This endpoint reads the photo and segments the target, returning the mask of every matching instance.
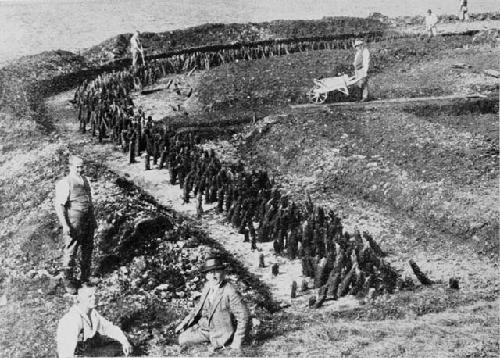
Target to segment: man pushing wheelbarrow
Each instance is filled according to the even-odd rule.
[[[358,39],[354,41],[354,48],[356,49],[353,67],[354,65],[354,77],[349,77],[348,75],[344,74],[337,77],[329,77],[318,80],[314,79],[314,86],[308,94],[310,102],[315,103],[324,103],[326,100],[329,92],[339,91],[347,96],[349,95],[349,88],[357,87],[362,91],[361,99],[362,103],[368,101],[368,72],[370,61],[370,51],[366,48],[363,40]]]

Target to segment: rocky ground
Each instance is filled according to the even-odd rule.
[[[388,261],[405,275],[411,275],[407,261],[414,258],[426,274],[442,283],[365,302],[346,298],[315,311],[307,308],[307,298],[315,292],[302,292],[295,301],[288,298],[290,279],[302,280],[299,263],[276,257],[266,243],[253,253],[246,242],[207,205],[202,220],[193,219],[194,204],[182,204],[179,188],[168,185],[168,171],[143,171],[143,163],[128,165],[126,156],[109,144],[101,144],[76,132],[75,113],[69,102],[71,91],[48,98],[45,122],[13,121],[16,114],[2,107],[0,169],[1,198],[0,213],[0,356],[54,356],[53,334],[59,317],[72,304],[54,284],[59,260],[59,228],[51,204],[55,179],[63,175],[68,152],[82,152],[88,160],[87,166],[93,189],[99,223],[94,261],[95,275],[99,278],[101,311],[124,328],[136,347],[135,354],[179,356],[172,329],[193,304],[202,283],[197,268],[208,252],[221,251],[230,266],[230,278],[237,283],[255,318],[250,343],[242,353],[247,356],[398,356],[481,357],[498,356],[498,232],[496,199],[498,191],[498,108],[455,113],[452,105],[374,108],[364,112],[351,108],[342,113],[329,109],[302,113],[291,111],[289,104],[302,103],[302,96],[316,76],[332,75],[349,64],[349,52],[320,51],[258,61],[229,64],[213,70],[168,78],[134,101],[157,119],[192,125],[234,121],[236,116],[251,116],[258,122],[207,141],[202,145],[215,149],[225,163],[244,158],[250,167],[267,168],[274,174],[281,188],[300,202],[308,192],[316,202],[341,213],[346,230],[368,230],[389,254]],[[461,37],[423,42],[390,42],[374,45],[374,95],[384,98],[450,94],[496,94],[499,80],[486,76],[484,69],[498,69],[498,48]],[[442,218],[442,224],[426,220],[426,207]],[[193,356],[209,355],[206,345],[185,352]],[[461,290],[450,290],[447,286],[449,277],[458,277]],[[165,87],[171,78],[180,84],[181,94]],[[270,273],[270,264],[280,263],[280,274],[274,278]],[[267,267],[257,268],[258,255],[263,253]]]

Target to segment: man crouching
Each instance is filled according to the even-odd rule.
[[[86,356],[104,356],[108,357],[121,355],[122,353],[128,356],[131,352],[132,348],[127,338],[124,333],[120,328],[104,318],[95,309],[96,304],[95,291],[95,287],[90,284],[85,284],[77,291],[77,301],[75,305],[71,307],[70,311],[63,316],[59,322],[56,338],[58,354],[59,358],[67,358],[82,354]],[[112,339],[117,342],[107,342],[100,336],[105,336]]]
[[[228,347],[236,351],[240,351],[243,340],[244,342],[248,321],[248,310],[240,295],[236,290],[233,285],[225,280],[224,270],[224,266],[219,258],[208,258],[200,271],[205,273],[207,281],[201,295],[199,302],[186,318],[182,321],[176,329],[176,333],[182,332],[179,337],[179,343],[182,349],[188,346],[204,342],[210,342],[213,350]]]

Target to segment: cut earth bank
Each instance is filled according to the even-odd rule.
[[[289,113],[280,103],[288,102],[280,90],[283,81],[290,81],[294,72],[279,61],[319,60],[318,73],[329,67],[332,53],[324,52],[230,65],[204,73],[195,73],[203,78],[191,103],[201,102],[197,108],[204,108],[210,95],[222,98],[222,103],[233,103],[225,110],[235,112],[247,106],[245,89],[263,83],[279,104],[269,111],[283,114],[275,125],[252,139],[255,152],[247,157],[249,165],[277,167],[278,181],[299,200],[303,199],[304,186],[315,199],[345,216],[343,221],[348,229],[355,226],[370,231],[391,255],[389,259],[397,268],[406,269],[408,258],[414,258],[431,277],[446,280],[453,275],[460,278],[461,291],[447,291],[445,285],[382,298],[365,306],[340,312],[329,309],[304,313],[303,303],[299,300],[289,308],[271,315],[264,309],[255,313],[262,323],[255,335],[255,344],[244,353],[251,355],[308,354],[325,355],[413,356],[417,355],[440,356],[494,355],[498,353],[497,329],[498,315],[497,256],[489,257],[492,249],[486,241],[489,235],[479,236],[477,241],[451,235],[449,230],[437,231],[415,215],[352,191],[345,178],[335,180],[337,186],[328,186],[322,176],[331,171],[326,163],[343,156],[333,170],[343,170],[343,161],[358,162],[360,173],[382,164],[395,171],[401,166],[413,177],[412,165],[422,163],[413,157],[401,162],[382,149],[374,153],[364,153],[362,124],[373,130],[388,125],[380,135],[386,140],[397,135],[415,134],[413,138],[403,137],[392,149],[401,150],[410,139],[423,138],[441,153],[452,155],[454,149],[469,141],[470,152],[463,154],[467,160],[493,146],[492,163],[486,158],[478,163],[489,170],[466,185],[485,182],[486,190],[497,178],[497,170],[488,175],[492,166],[497,167],[498,147],[494,113],[468,114],[464,125],[463,116],[445,115],[421,116],[405,112],[387,113],[391,121],[381,121],[376,112],[335,115],[321,112],[310,115]],[[156,171],[147,177],[140,167],[127,165],[125,158],[107,146],[89,145],[91,141],[74,133],[74,111],[63,100],[65,94],[52,98],[50,108],[59,128],[57,137],[34,133],[41,140],[4,151],[3,167],[13,171],[2,171],[4,188],[19,190],[12,198],[13,206],[21,214],[9,218],[12,226],[31,223],[36,236],[13,231],[11,226],[6,250],[18,247],[19,251],[7,257],[19,259],[19,264],[36,262],[45,269],[50,260],[32,254],[38,251],[51,252],[56,263],[57,232],[48,197],[54,179],[61,174],[66,148],[84,151],[101,174],[96,175],[97,201],[101,203],[102,231],[106,228],[104,221],[116,222],[121,217],[150,211],[153,220],[159,209],[149,201],[137,197],[112,204],[112,198],[126,197],[127,190],[113,184],[117,177],[102,166],[108,162],[115,171],[127,172],[149,191],[156,189],[165,195],[165,186],[154,186],[154,180],[163,179]],[[146,266],[159,267],[166,262],[146,258],[150,252],[146,249],[122,269],[113,269],[102,283],[103,299],[107,304],[107,314],[122,324],[133,337],[134,342],[150,354],[178,354],[168,345],[173,339],[170,323],[185,312],[161,301],[161,292],[151,294],[150,290],[161,277],[131,283]],[[10,280],[9,302],[1,309],[6,313],[2,325],[3,346],[13,349],[5,353],[50,352],[55,321],[67,303],[56,296],[47,298],[37,290],[36,281],[43,294],[43,274],[26,271],[16,280]],[[219,156],[232,150],[236,158],[247,150],[241,141],[215,140],[204,145],[219,148]],[[450,166],[433,164],[430,178],[448,176],[462,186],[464,175]],[[224,227],[218,217],[209,212],[200,223],[202,228]],[[486,92],[492,89],[477,67],[462,72],[480,84],[486,83]],[[39,197],[20,197],[20,192],[26,192],[35,183],[42,183]],[[450,49],[466,56],[478,50],[487,56],[489,49],[481,46],[470,49]],[[267,293],[254,288],[257,281],[249,281],[250,292],[242,286],[250,302],[255,292]],[[252,270],[257,261],[236,252],[236,256]],[[312,172],[308,162],[311,152],[318,155],[313,167],[324,168],[319,172]],[[236,84],[230,94],[238,100],[223,101],[228,83]],[[162,197],[189,214],[189,207],[179,205],[180,199]],[[36,324],[26,319],[17,321],[22,312],[33,312]],[[139,208],[115,216],[114,208],[135,206]],[[25,214],[45,201],[44,210],[31,217]],[[429,65],[435,52],[424,52],[422,66]],[[20,174],[27,175],[23,189],[14,182]],[[378,73],[378,82],[394,73],[392,69]],[[190,116],[196,116],[196,107],[183,102]],[[166,237],[158,245],[171,256]],[[248,73],[263,73],[266,78],[254,77],[250,86]],[[417,82],[407,81],[409,92],[421,86]],[[20,344],[20,331],[33,344]],[[175,247],[196,245],[198,238],[179,245]],[[449,147],[439,145],[444,131]],[[116,181],[126,188],[135,188],[123,179]],[[189,352],[192,356],[203,354],[203,348]],[[443,86],[438,93],[449,93],[451,87]],[[325,148],[331,148],[330,157],[322,157]],[[156,103],[137,98],[147,107]],[[451,71],[442,71],[451,80],[455,74]],[[407,68],[403,67],[397,76],[405,76]],[[297,91],[305,88],[305,82],[296,86]],[[243,238],[238,234],[232,241],[241,242]],[[30,149],[31,157],[20,154]],[[261,72],[263,65],[272,72]],[[253,128],[243,128],[243,133],[250,132]],[[226,227],[229,239],[232,230]],[[40,335],[33,334],[33,325]],[[29,274],[38,279],[28,280]],[[423,90],[433,91],[431,85]],[[188,232],[184,237],[197,235]],[[491,49],[497,56],[499,49]],[[165,216],[174,215],[167,210]]]
[[[433,107],[420,104],[385,110],[383,116],[375,108],[367,113],[361,109],[338,113],[331,109],[300,113],[288,112],[283,108],[272,124],[257,132],[252,124],[231,140],[211,140],[203,145],[213,149],[228,162],[233,162],[242,156],[256,168],[264,167],[273,171],[282,187],[298,201],[304,200],[304,192],[310,193],[316,202],[342,212],[346,229],[352,232],[355,227],[371,232],[392,254],[389,261],[409,275],[407,261],[413,257],[435,278],[445,282],[452,276],[460,277],[463,301],[450,304],[461,306],[470,302],[466,297],[488,301],[496,295],[498,289],[496,279],[497,244],[495,227],[497,216],[495,202],[498,152],[495,131],[497,107],[485,105],[466,111],[464,104],[451,103]],[[234,111],[238,106],[245,107],[245,98],[237,91],[214,91],[212,86],[234,88],[248,87],[257,90],[268,80],[267,92],[278,98],[273,81],[291,81],[285,74],[287,63],[307,60],[307,56],[298,55],[257,62],[228,65],[206,73],[195,73],[192,77],[176,76],[174,80],[195,89],[194,93],[206,94],[209,90],[216,97],[227,93],[233,97],[228,109]],[[219,216],[209,211],[203,218],[201,226],[267,284],[277,299],[285,299],[292,279],[301,280],[300,264],[273,257],[270,246],[261,245],[268,264],[280,261],[282,275],[274,280],[269,271],[259,269],[256,255],[249,255],[249,246],[234,229],[222,224]],[[169,187],[167,171],[144,172],[142,163],[129,166],[123,154],[108,155],[107,165],[119,172],[128,174],[132,179],[162,202],[178,211],[195,216],[195,205],[182,204],[181,190]],[[451,83],[458,73],[446,71],[450,65],[447,61],[435,62],[431,57],[461,57],[465,60],[485,58],[483,66],[493,66],[485,59],[499,51],[480,45],[469,50],[436,42],[420,50],[426,55],[414,60],[411,65],[417,68],[434,67],[434,73],[441,73],[442,81]],[[172,115],[171,105],[181,104],[185,111],[206,124],[208,120],[201,111],[207,103],[196,96],[185,99],[168,89],[146,96],[138,96],[134,102],[156,116]],[[431,80],[425,81],[417,77],[417,70],[413,69],[415,78],[399,88],[402,94],[416,90],[449,94],[462,94],[471,88],[464,80],[455,87],[435,88]],[[410,302],[422,295],[424,300],[432,300],[432,309],[421,306],[415,310],[417,315],[427,315],[426,310],[441,310],[435,300],[450,300],[450,292],[443,287],[411,294]],[[431,206],[433,211],[458,216],[458,221],[465,223],[480,219],[488,222],[462,227],[450,222],[453,218],[434,223],[418,205]],[[484,76],[479,66],[469,72],[463,71],[474,85],[484,85],[483,93],[496,90],[494,83]],[[391,67],[391,72],[380,68],[372,80],[385,84],[400,68]],[[325,62],[324,66],[334,67],[336,63],[328,63],[335,55],[326,51],[315,56]],[[458,201],[464,196],[463,192],[469,193],[467,200],[452,207],[443,204],[443,200]],[[71,93],[56,97],[55,103],[70,99]],[[259,85],[252,88],[245,80],[252,76]],[[299,299],[287,311],[293,311],[305,303]],[[266,78],[259,78],[258,71],[267,67]],[[386,299],[392,304],[406,294]],[[383,195],[367,195],[378,189],[384,191]],[[173,124],[182,119],[170,117],[166,120]],[[297,89],[295,82],[285,88]],[[491,230],[480,231],[486,226],[494,226]],[[420,44],[406,44],[406,49]],[[390,202],[385,202],[379,198],[389,198]],[[455,106],[462,106],[458,114]],[[447,226],[457,230],[454,234]]]

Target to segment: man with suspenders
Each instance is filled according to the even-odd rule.
[[[94,232],[97,226],[95,220],[89,181],[83,174],[83,158],[76,156],[70,156],[70,171],[69,175],[57,182],[55,190],[55,201],[54,199],[55,210],[63,229],[63,240],[64,242],[62,263],[65,285],[68,293],[75,294],[77,285],[74,275],[78,250],[81,249],[80,272],[80,281],[85,282],[89,280],[91,268],[91,259],[94,243]]]

